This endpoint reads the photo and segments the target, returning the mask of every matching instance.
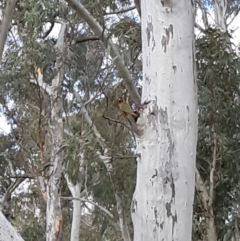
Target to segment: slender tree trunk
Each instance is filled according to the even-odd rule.
[[[124,213],[124,211],[121,198],[120,197],[116,192],[115,194],[115,198],[117,205],[117,209],[119,220],[119,226],[122,236],[123,241],[131,241],[130,233],[128,227]]]
[[[84,162],[84,154],[82,153],[80,153],[80,160],[79,177],[78,182],[75,184],[74,185],[66,173],[65,177],[67,181],[67,184],[73,198],[72,202],[73,202],[72,220],[71,231],[71,236],[70,241],[80,240],[80,233],[81,213],[81,188],[84,183],[85,175],[84,177],[85,173],[84,169],[82,166]]]
[[[9,0],[6,2],[6,6],[3,15],[0,25],[0,63],[1,65],[4,47],[6,40],[8,32],[12,18],[14,10],[17,0]],[[20,241],[24,241],[21,237],[10,223],[0,211],[0,240],[7,240]],[[7,195],[3,195],[1,202],[0,209],[2,209],[4,205],[5,199]]]
[[[74,198],[72,202],[73,202],[72,220],[71,231],[71,237],[70,239],[71,241],[80,240],[80,232],[81,214],[81,190],[82,182],[79,182],[74,185],[69,181],[68,184],[69,189],[71,192],[73,198]]]
[[[182,241],[190,241],[192,233],[192,218],[195,180],[195,170],[197,135],[197,93],[195,71],[194,26],[194,15],[193,2],[186,0],[156,1],[141,0],[142,12],[143,74],[144,75],[142,101],[151,100],[143,112],[143,116],[140,121],[145,123],[144,136],[137,142],[137,150],[139,154],[138,163],[136,188],[132,202],[132,216],[134,227],[134,241],[171,241],[175,240]]]
[[[55,76],[52,82],[52,86],[47,88],[48,90],[51,101],[51,113],[50,124],[51,146],[51,153],[50,160],[51,164],[50,168],[49,179],[47,185],[47,202],[46,225],[47,231],[46,235],[47,237],[46,241],[58,241],[62,240],[62,215],[60,199],[61,194],[60,191],[60,185],[62,176],[62,172],[63,154],[62,146],[64,137],[64,133],[62,116],[63,110],[62,101],[62,96],[61,89],[64,76],[64,72],[63,59],[66,48],[65,37],[66,25],[67,24],[63,23],[60,31],[57,43],[57,48],[56,52],[58,53],[55,69],[57,74]]]
[[[227,7],[228,1],[226,0],[213,0],[214,14],[215,18],[215,22],[218,27],[223,31],[227,31],[226,17],[227,11]]]
[[[205,211],[206,233],[205,232],[206,237],[205,240],[212,241],[217,241],[217,237],[215,223],[215,218],[213,208],[213,194],[209,193],[197,169],[196,171],[196,189],[198,192]],[[214,188],[214,183],[212,182],[210,186],[210,190]]]
[[[0,63],[2,62],[2,58],[4,47],[6,40],[8,32],[12,19],[14,11],[14,10],[16,3],[19,0],[7,0],[6,2],[6,6],[4,11],[2,21],[1,19],[0,30]]]

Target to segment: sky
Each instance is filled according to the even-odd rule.
[[[235,45],[236,46],[240,47],[240,14],[238,14],[238,15],[235,19],[231,24],[229,27],[229,29],[234,30],[233,37],[232,41]],[[0,113],[0,133],[6,134],[10,132],[10,126],[7,124],[6,119],[2,113]],[[52,36],[57,37],[59,29],[60,29],[60,25],[58,25],[55,30],[56,31],[52,31]],[[197,21],[201,26],[201,15],[199,14],[197,14]],[[210,17],[209,18],[209,23],[213,23],[214,22],[213,17]],[[211,13],[209,14],[211,15]],[[212,15],[213,16],[213,13]]]
[[[4,116],[5,115],[0,114],[0,133],[6,134],[10,132],[10,126],[7,124],[6,119]]]

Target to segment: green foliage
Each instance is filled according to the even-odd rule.
[[[37,241],[35,240],[41,241],[45,241],[46,239],[45,230],[45,226],[34,222],[31,222],[31,223],[27,225],[22,227],[23,231],[21,233],[22,238],[26,241]]]
[[[197,51],[198,86],[199,92],[199,131],[198,142],[197,165],[207,189],[210,184],[209,175],[212,164],[216,159],[216,167],[214,175],[214,186],[215,190],[214,207],[216,225],[219,238],[223,236],[228,228],[226,225],[226,221],[234,223],[236,219],[235,206],[239,201],[240,196],[236,190],[240,180],[239,171],[240,164],[239,160],[240,148],[239,150],[240,137],[238,133],[240,117],[240,106],[239,98],[240,94],[239,87],[239,70],[238,68],[240,59],[231,49],[230,42],[231,36],[227,33],[222,33],[215,29],[210,28],[196,41]],[[196,213],[200,213],[204,213],[200,203],[196,204]],[[200,220],[201,214],[199,214],[197,219]]]

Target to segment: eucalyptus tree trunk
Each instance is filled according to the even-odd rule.
[[[22,237],[18,234],[14,227],[11,224],[5,217],[2,212],[2,210],[6,204],[6,200],[9,195],[11,195],[11,191],[13,188],[15,189],[19,182],[23,181],[21,180],[14,182],[13,186],[11,185],[10,189],[5,193],[1,199],[0,206],[0,240],[8,240],[19,241],[23,241]],[[6,40],[9,28],[11,23],[14,10],[17,0],[7,0],[6,3],[5,9],[3,13],[2,14],[2,18],[0,21],[0,63],[1,65],[4,47]]]
[[[143,65],[143,86],[142,101],[151,101],[143,111],[140,123],[144,123],[144,134],[137,142],[138,162],[136,187],[132,202],[132,216],[134,228],[134,241],[171,241],[175,240],[182,241],[190,241],[192,232],[192,219],[195,179],[195,170],[197,135],[197,93],[195,72],[194,39],[194,3],[188,0],[155,1],[141,0]]]
[[[82,149],[79,154],[79,160],[80,164],[79,171],[78,181],[74,184],[68,176],[69,175],[65,174],[65,178],[67,182],[68,187],[71,193],[73,200],[72,198],[73,206],[72,213],[72,217],[71,234],[70,241],[80,240],[80,233],[81,213],[81,209],[82,211],[81,204],[81,188],[84,183],[85,173],[83,165],[84,161],[84,155],[82,151]]]
[[[62,167],[64,157],[62,148],[64,135],[63,122],[62,118],[63,108],[62,101],[63,103],[61,89],[62,91],[62,84],[64,76],[64,59],[63,59],[66,48],[65,35],[66,29],[66,25],[67,24],[63,23],[59,34],[56,49],[57,55],[57,59],[55,67],[55,75],[52,81],[52,85],[45,88],[48,93],[51,100],[51,104],[50,131],[51,141],[50,139],[51,148],[50,159],[49,178],[47,184],[47,202],[46,225],[46,241],[58,241],[62,240],[62,215],[60,199],[60,187],[63,168]]]
[[[24,241],[14,228],[1,212],[0,213],[0,240],[3,241]]]

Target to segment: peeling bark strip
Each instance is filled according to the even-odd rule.
[[[194,12],[192,0],[167,0],[157,1],[141,0],[142,20],[143,77],[144,75],[142,98],[152,101],[143,112],[143,118],[146,124],[144,134],[137,144],[137,152],[142,158],[138,160],[136,188],[133,198],[131,211],[134,229],[134,241],[190,241],[192,229],[192,215],[195,181],[195,169],[197,138],[197,96],[195,76],[194,27]]]

